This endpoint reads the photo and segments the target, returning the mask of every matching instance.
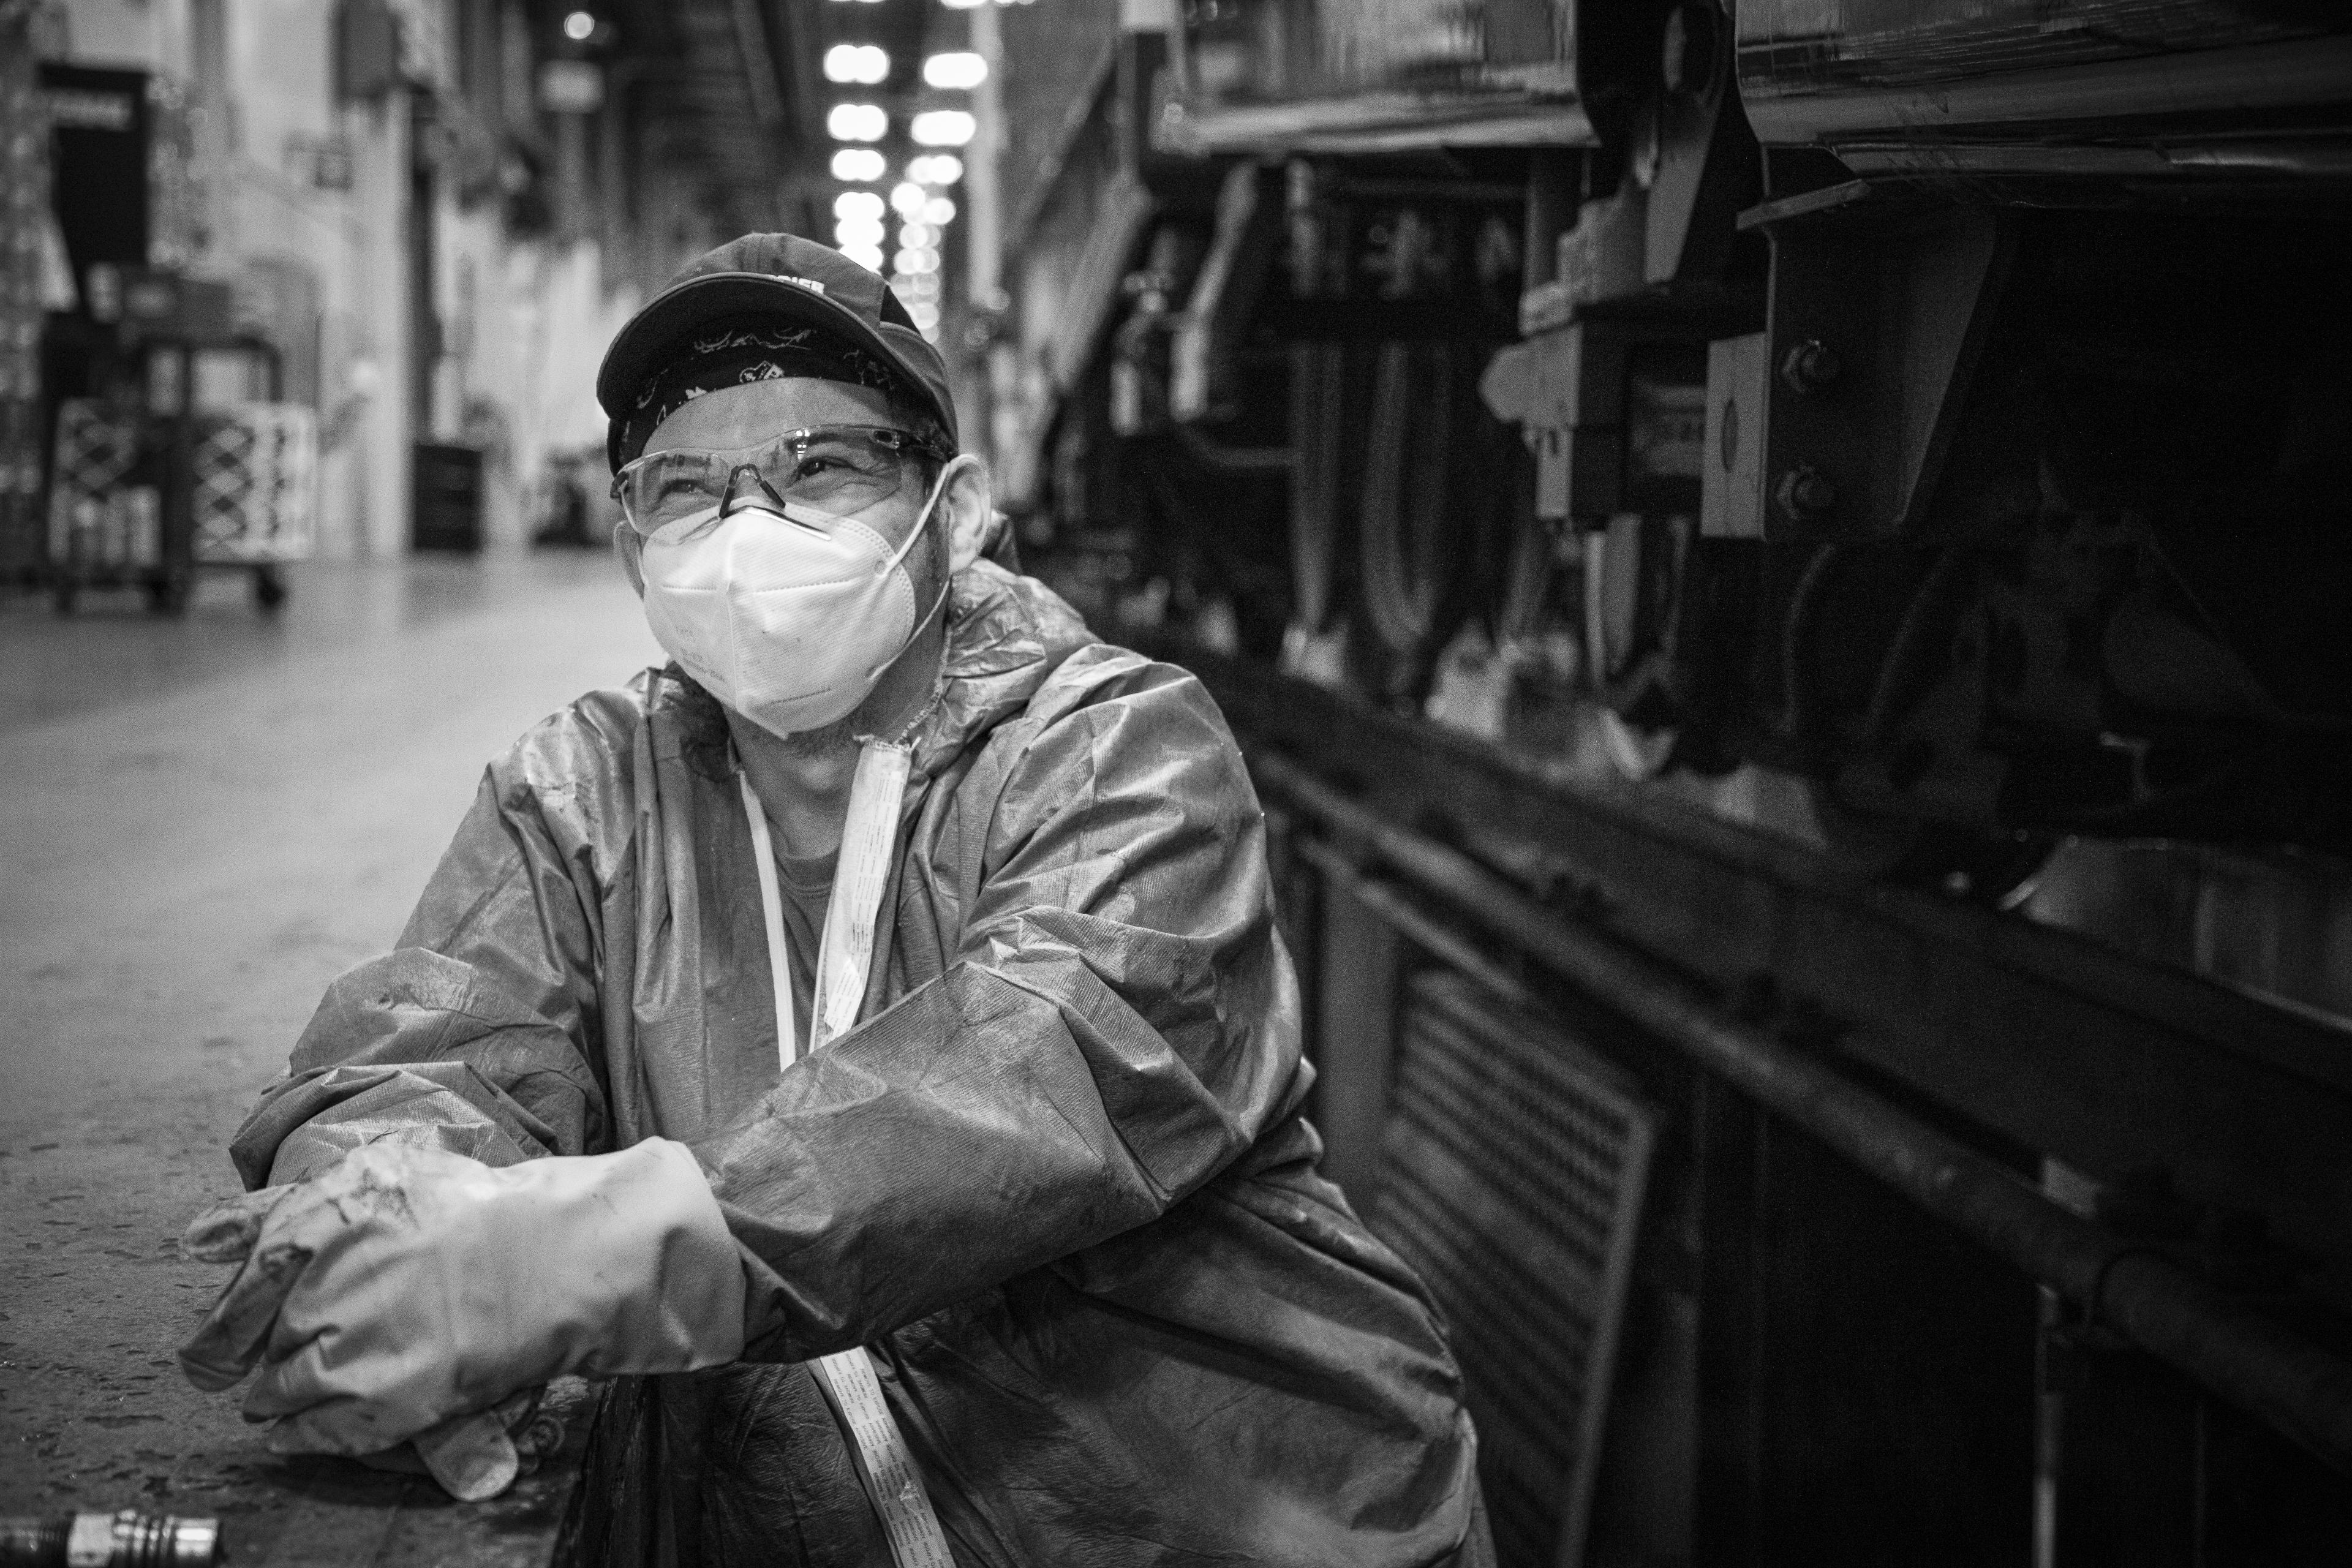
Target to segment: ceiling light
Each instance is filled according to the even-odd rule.
[[[970,112],[954,110],[932,110],[915,114],[910,128],[912,138],[919,146],[961,147],[971,141],[976,130],[976,121]]]
[[[911,248],[932,248],[940,243],[940,235],[937,228],[924,224],[909,222],[904,225],[898,230],[898,243],[900,247]]]
[[[932,55],[924,61],[922,74],[924,82],[930,88],[955,90],[972,89],[981,84],[988,75],[986,61],[978,52],[954,51]]]
[[[866,142],[879,141],[887,134],[888,120],[887,112],[879,104],[852,102],[835,105],[827,116],[827,132],[836,141]]]
[[[880,221],[885,210],[881,197],[876,193],[869,191],[843,192],[835,197],[832,207],[835,218],[858,218]]]
[[[854,216],[838,219],[834,229],[836,246],[845,248],[855,247],[879,247],[885,236],[884,226],[878,219]]]
[[[828,80],[839,83],[878,84],[889,75],[889,55],[877,46],[844,43],[832,46],[823,57],[823,71]]]
[[[924,211],[929,196],[921,186],[910,182],[903,182],[894,187],[889,195],[889,205],[904,217],[912,220]]]
[[[874,182],[883,178],[886,172],[886,161],[880,153],[867,148],[837,150],[833,155],[830,167],[832,175],[835,180],[853,183]]]
[[[935,249],[901,248],[893,258],[893,266],[898,271],[909,274],[919,274],[937,271],[940,258]]]
[[[960,159],[950,153],[919,154],[907,164],[906,176],[908,181],[922,185],[941,186],[956,184],[963,175],[963,165]]]
[[[565,16],[562,22],[562,30],[566,37],[575,42],[584,42],[593,37],[597,26],[595,17],[589,12],[583,10],[572,10]]]
[[[873,271],[879,272],[886,259],[878,246],[867,245],[844,244],[838,247],[843,255],[854,262]]]
[[[951,222],[956,216],[957,208],[952,200],[943,196],[932,196],[923,204],[919,216],[922,222],[936,226],[943,226]],[[901,208],[901,216],[914,216]]]

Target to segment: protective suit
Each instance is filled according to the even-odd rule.
[[[748,1288],[742,1362],[607,1385],[566,1540],[575,1562],[888,1564],[887,1546],[803,1361],[865,1343],[961,1565],[1267,1563],[1363,1566],[1484,1563],[1472,1439],[1454,1367],[1417,1281],[1317,1173],[1294,976],[1273,924],[1258,805],[1221,716],[1191,676],[1092,640],[1066,604],[986,559],[956,574],[941,700],[920,726],[860,1026],[781,1073],[751,840],[720,710],[673,668],[588,697],[531,731],[496,764],[394,952],[340,978],[232,1149],[247,1184],[299,1180],[374,1139],[431,1143],[496,1164],[670,1138],[692,1148],[740,1249]]]

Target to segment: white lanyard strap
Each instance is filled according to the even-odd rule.
[[[791,1065],[797,1056],[797,1031],[776,863],[769,824],[747,772],[740,771],[738,776],[751,829],[761,892],[766,944],[772,973],[773,1009],[778,1033],[777,1049],[780,1071]]]
[[[876,945],[881,898],[889,871],[911,755],[908,747],[868,740],[861,749],[845,817],[832,894],[829,898],[817,962],[809,1047],[813,1052],[855,1026],[862,1005]]]
[[[870,970],[881,896],[888,872],[911,752],[908,748],[868,740],[860,752],[819,951],[809,1040],[812,1053],[855,1025]],[[857,1472],[886,1532],[897,1568],[954,1568],[948,1545],[866,1352],[860,1347],[822,1357],[810,1363],[845,1430]],[[763,808],[746,773],[738,773],[759,868],[762,912],[775,1000],[780,1068],[788,1068],[798,1055],[789,963],[772,844]]]

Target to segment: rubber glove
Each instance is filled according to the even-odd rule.
[[[198,1216],[183,1241],[191,1257],[243,1258],[241,1269],[179,1355],[184,1373],[201,1389],[223,1390],[262,1364],[244,1407],[248,1420],[276,1420],[269,1445],[278,1451],[374,1455],[414,1438],[425,1465],[457,1496],[493,1496],[514,1479],[514,1454],[497,1407],[510,1395],[570,1372],[594,1376],[689,1371],[734,1360],[741,1350],[742,1277],[737,1251],[698,1163],[683,1145],[656,1138],[611,1155],[547,1158],[498,1169],[439,1149],[387,1144],[365,1146],[305,1183],[244,1194]]]

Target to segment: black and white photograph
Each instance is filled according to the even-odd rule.
[[[2352,1568],[2352,9],[2334,0],[0,0],[0,1568]]]

